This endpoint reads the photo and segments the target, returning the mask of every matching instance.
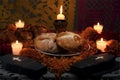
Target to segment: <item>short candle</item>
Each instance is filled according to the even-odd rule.
[[[61,4],[60,10],[60,14],[57,15],[57,20],[65,20],[65,16],[62,14],[63,10],[63,8]]]
[[[100,35],[103,29],[103,26],[99,24],[99,21],[96,26],[95,24],[94,26],[94,30],[96,30]]]
[[[107,41],[104,41],[102,37],[101,40],[97,40],[96,42],[97,48],[103,52],[105,52],[106,44],[107,46]]]
[[[24,22],[20,20],[17,22],[15,22],[16,29],[17,28],[24,28]]]
[[[21,50],[22,50],[23,45],[20,41],[19,43],[18,40],[15,42],[14,42],[11,44],[13,55],[19,55]]]

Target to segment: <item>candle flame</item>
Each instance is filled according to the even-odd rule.
[[[100,24],[98,21],[97,25],[99,26]]]
[[[18,44],[18,40],[16,40],[16,44]]]
[[[103,38],[101,38],[101,41],[103,41]]]
[[[21,23],[21,20],[17,21],[20,23]]]
[[[60,10],[60,14],[62,14],[63,8],[63,6],[61,4]]]

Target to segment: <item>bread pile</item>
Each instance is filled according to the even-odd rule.
[[[82,41],[82,39],[79,34],[78,34],[71,32],[67,31],[65,32],[61,32],[57,34],[58,33],[43,33],[35,38],[34,43],[36,48],[42,51],[54,53],[58,53],[60,51],[59,48],[63,48],[65,50],[70,51],[76,49],[78,49],[80,45],[81,46],[83,44]]]

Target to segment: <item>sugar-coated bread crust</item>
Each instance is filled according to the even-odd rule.
[[[69,50],[77,48],[82,44],[82,37],[81,39],[80,35],[77,34],[72,32],[63,32],[59,33],[56,39],[58,45],[63,48],[67,50]]]
[[[56,53],[58,50],[57,44],[55,38],[56,40],[56,33],[42,33],[42,34],[36,37],[34,41],[35,47],[40,50],[43,51],[47,52]]]

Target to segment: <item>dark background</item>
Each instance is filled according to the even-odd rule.
[[[104,31],[119,32],[120,28],[120,0],[78,0],[78,4],[76,5],[78,5],[77,10],[78,11],[77,18],[78,22],[75,24],[78,24],[77,30],[80,31],[82,31],[85,27],[90,26],[92,26],[98,22],[104,26]]]

